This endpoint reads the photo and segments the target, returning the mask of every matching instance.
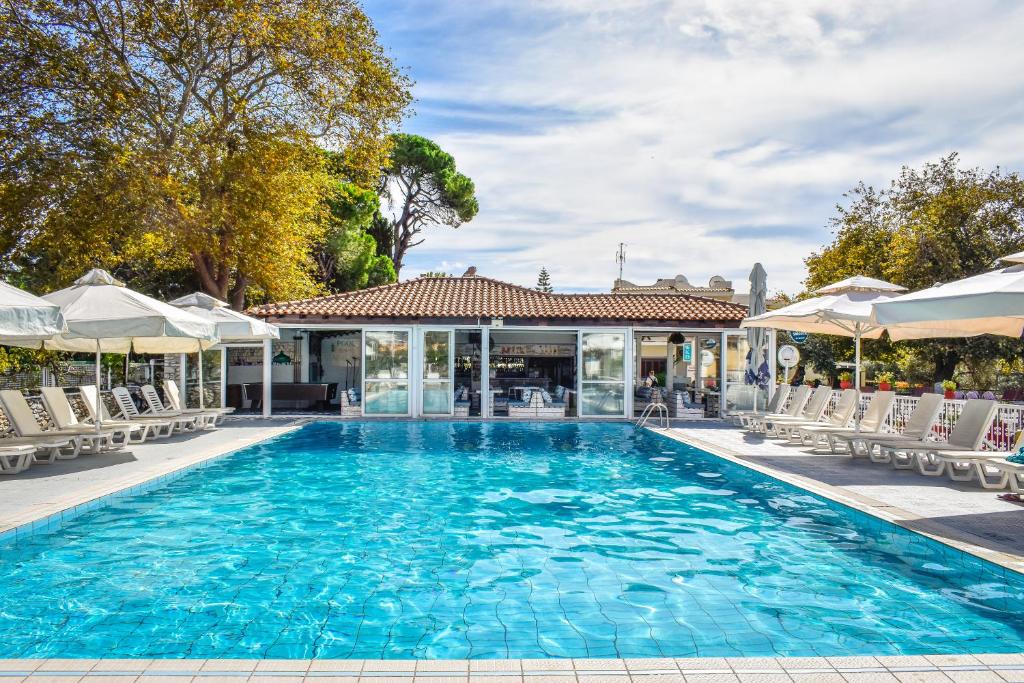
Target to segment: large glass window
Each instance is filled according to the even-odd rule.
[[[405,331],[365,331],[364,338],[365,372],[364,381],[364,413],[370,415],[404,415],[409,413],[409,333]]]
[[[422,409],[423,415],[450,415],[452,411],[453,390],[451,385],[452,331],[428,330],[423,332],[423,372]]]
[[[582,416],[600,416],[623,415],[625,410],[625,335],[621,333],[585,332],[582,336],[582,395],[581,400]]]

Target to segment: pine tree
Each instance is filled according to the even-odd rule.
[[[553,287],[551,286],[550,277],[546,267],[542,267],[539,273],[537,283],[535,289],[540,292],[549,293],[553,292]]]

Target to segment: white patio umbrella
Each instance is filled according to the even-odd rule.
[[[172,305],[194,314],[215,324],[221,342],[235,342],[258,341],[280,338],[279,330],[276,326],[233,310],[224,302],[200,291],[168,302]],[[200,388],[200,408],[205,408],[204,401],[202,359],[200,354],[198,373]]]
[[[1007,266],[1000,269],[904,295],[876,304],[873,316],[875,324],[884,325],[894,340],[918,339],[940,337],[967,337],[987,334],[1020,337],[1024,328],[1024,251],[1001,258]]]
[[[80,352],[96,351],[96,387],[101,385],[101,352],[126,353],[132,350],[141,353],[179,353],[212,346],[218,342],[215,324],[193,314],[129,289],[104,270],[94,269],[75,282],[74,286],[43,296],[46,301],[60,306],[68,331],[43,343],[45,348]]]
[[[7,345],[39,348],[43,341],[67,330],[59,306],[0,280],[0,344]]]
[[[905,288],[880,280],[863,276],[855,276],[818,289],[813,293],[821,295],[754,317],[745,319],[740,326],[744,328],[756,327],[853,337],[855,349],[855,388],[859,396],[861,369],[861,339],[874,339],[880,337],[885,330],[883,326],[871,321],[873,304],[898,296]],[[859,429],[859,412],[855,422]]]
[[[757,411],[757,398],[762,376],[762,368],[765,364],[765,345],[766,337],[764,328],[751,326],[748,330],[748,344],[749,348],[748,363],[745,375],[746,383],[754,386],[754,402],[753,409]],[[767,283],[767,276],[762,264],[756,262],[749,276],[750,288],[748,316],[753,318],[766,313]]]

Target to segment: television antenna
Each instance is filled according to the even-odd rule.
[[[625,248],[625,243],[619,243],[619,247],[616,256],[616,261],[619,267],[619,275],[618,279],[622,281],[623,273],[623,268],[625,260],[626,260],[624,246]]]

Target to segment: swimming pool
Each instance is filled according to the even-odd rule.
[[[806,493],[686,445],[625,424],[581,424],[402,422],[343,423],[325,421],[248,448],[161,486],[82,515],[57,530],[0,544],[0,657],[476,658],[822,655],[1024,651],[1024,583],[1019,576],[906,531]]]

